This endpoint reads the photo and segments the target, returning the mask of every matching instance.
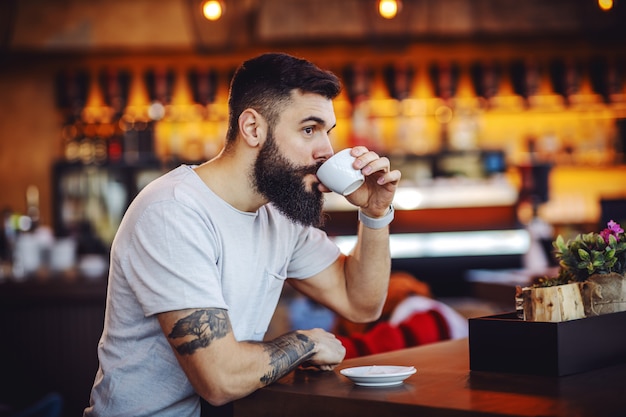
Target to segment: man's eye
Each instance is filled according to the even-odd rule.
[[[303,130],[305,134],[310,135],[314,133],[314,128],[309,126],[310,127],[305,127]]]

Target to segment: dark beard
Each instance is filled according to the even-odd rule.
[[[304,181],[305,175],[316,173],[320,164],[305,166],[295,166],[281,154],[276,145],[271,131],[265,143],[261,149],[254,165],[252,181],[257,191],[269,201],[284,215],[291,220],[305,226],[311,226],[320,227],[323,223],[322,213],[324,200],[322,191],[321,193],[314,183],[311,191],[307,191]]]

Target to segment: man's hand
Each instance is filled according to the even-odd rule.
[[[393,200],[401,175],[400,170],[391,170],[389,158],[381,157],[376,153],[362,146],[357,146],[352,149],[351,154],[356,157],[354,164],[355,169],[361,169],[366,181],[358,190],[346,197],[349,202],[361,208],[364,214],[370,217],[375,218],[384,216],[387,212]]]
[[[297,331],[307,337],[315,343],[314,355],[303,364],[303,366],[312,366],[324,370],[333,370],[344,358],[346,353],[346,349],[334,335],[322,329],[317,328],[315,329]]]

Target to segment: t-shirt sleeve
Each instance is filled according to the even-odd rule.
[[[292,278],[301,279],[309,278],[322,271],[336,261],[340,255],[340,251],[337,245],[331,241],[325,232],[319,229],[312,227],[302,229],[288,268],[288,277]]]
[[[196,211],[175,200],[152,204],[143,212],[136,225],[126,256],[126,274],[129,284],[141,304],[146,317],[162,312],[191,308],[228,308],[222,294],[220,276],[217,265],[218,242],[211,228]]]

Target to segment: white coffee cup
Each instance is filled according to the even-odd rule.
[[[357,190],[364,183],[364,177],[359,169],[354,169],[353,164],[356,158],[350,155],[351,148],[347,148],[335,154],[321,165],[317,172],[317,177],[326,187],[339,194],[348,195]]]

